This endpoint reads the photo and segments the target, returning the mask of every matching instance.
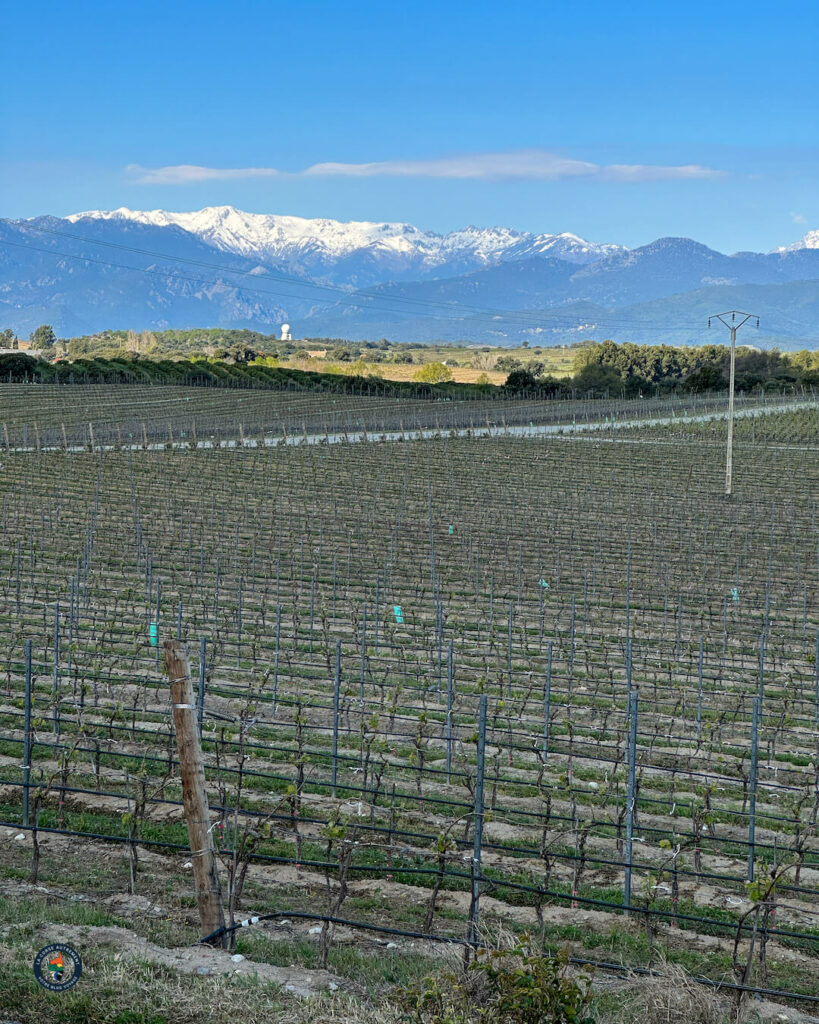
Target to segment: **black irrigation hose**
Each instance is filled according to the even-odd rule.
[[[481,880],[489,888],[506,888],[522,892],[535,893],[544,897],[606,908],[622,913],[630,911],[636,915],[664,917],[730,929],[734,932],[754,931],[754,926],[736,921],[725,921],[644,907],[630,907],[604,900],[530,886],[482,875]],[[125,843],[134,842],[147,848],[154,847],[188,851],[189,845],[156,840],[131,840],[126,836],[116,836],[65,829],[39,827],[38,831],[51,834],[68,835]],[[351,864],[349,870],[377,874],[440,875],[437,868],[429,868]],[[249,860],[262,862],[321,868],[325,870],[336,869],[337,865],[331,862],[308,860],[297,861],[291,858],[260,854],[253,854]],[[805,933],[770,927],[767,931],[772,938],[785,937],[819,943],[819,934]],[[444,871],[443,877],[471,881],[472,875],[464,872]],[[23,826],[16,822],[0,821],[0,826],[32,830],[33,826]]]
[[[815,1002],[819,1002],[819,996],[815,995],[749,986],[745,986],[723,981],[717,981],[702,976],[688,975],[691,980],[699,984],[710,986],[719,990],[723,989],[746,992],[761,995],[768,995],[783,998]],[[662,973],[641,967],[630,967],[602,961],[588,960],[580,958],[569,958],[570,963],[581,966],[591,966],[624,974],[637,974],[643,976],[662,977]]]
[[[483,948],[479,944],[458,938],[414,932],[409,930],[385,927],[338,917],[295,911],[291,912],[279,911],[252,917],[230,926],[223,926],[198,940],[196,945],[209,943],[222,936],[263,921],[289,918],[318,921],[350,927],[359,930],[364,930],[425,941],[457,945],[475,949]],[[688,975],[691,980],[702,985],[722,989],[814,1002],[819,1002],[819,995],[815,995],[741,985],[706,978],[702,976]],[[627,975],[632,974],[654,977],[663,977],[660,973],[648,968],[574,957],[569,957],[568,962],[577,966],[588,966]]]
[[[737,786],[744,780],[712,773],[693,772],[689,769],[673,768],[647,764],[640,767],[649,773],[679,775],[681,781],[700,778],[718,783],[728,783]],[[169,740],[173,733],[127,725],[99,722],[93,728],[108,729],[113,731],[146,734],[158,740]],[[763,789],[790,792],[801,792],[805,787],[762,780],[758,782],[758,790]],[[600,757],[582,753],[572,749],[562,750],[555,746],[548,752],[552,755],[588,760],[601,761]],[[432,776],[453,776],[457,779],[467,778],[467,773],[455,769],[448,772],[444,769],[428,766],[421,769],[422,773]],[[275,750],[292,753],[292,748],[245,741],[245,747],[254,750]],[[487,782],[527,784],[534,788],[534,783],[499,775],[487,775]],[[641,796],[641,803],[646,804],[673,805],[680,801],[649,796]],[[716,807],[712,811],[740,818],[748,816],[746,811]],[[783,817],[759,811],[758,816],[768,820],[792,823],[793,819]],[[360,762],[361,756],[343,752],[338,755],[340,761]],[[517,746],[505,748],[530,753],[538,740],[538,736],[532,735],[532,743],[529,747]],[[307,753],[318,757],[327,758],[331,756],[329,751],[308,748]],[[270,726],[281,724],[293,728],[287,723],[278,723],[274,720],[256,719],[255,725]],[[23,717],[23,712],[9,709],[0,713],[6,716]],[[205,709],[206,716],[222,720],[234,720]],[[331,727],[314,724],[310,729],[317,732],[330,731]],[[586,788],[571,788],[567,791],[588,796]],[[234,747],[240,744],[239,739],[220,741]],[[389,734],[395,738],[414,738],[407,734]],[[7,742],[22,742],[14,737],[8,737]],[[209,742],[217,742],[216,737],[208,737]],[[609,761],[617,766],[621,761]],[[547,789],[556,789],[552,784]],[[391,765],[400,768],[405,766]],[[42,745],[49,745],[38,741]]]
[[[99,751],[94,748],[77,747],[81,753],[101,754],[107,757],[115,757],[177,765],[178,761],[172,758],[135,754],[117,751]],[[464,809],[470,813],[474,805],[466,802],[402,792],[396,794],[399,798],[423,804],[430,803]],[[386,796],[386,791],[342,782],[339,788],[352,794],[366,795],[371,794]],[[291,783],[291,777],[273,773],[266,773],[243,769],[244,776]],[[700,836],[701,840],[724,843],[747,847],[751,845],[748,840],[722,836]],[[542,812],[514,809],[501,807],[499,811],[539,820],[546,817]],[[670,833],[668,829],[647,826],[640,829],[644,834],[658,835],[667,838]],[[36,745],[52,749],[67,749],[65,744],[37,740]],[[754,842],[754,848],[765,850],[781,850],[779,846],[770,843]],[[759,812],[756,820],[791,821]],[[613,828],[612,821],[593,819],[592,826]],[[565,815],[552,815],[549,820],[562,821],[574,821]],[[228,773],[237,773],[239,769],[221,766],[217,770]],[[23,743],[22,739],[14,737],[5,737],[4,742]],[[312,785],[329,788],[330,783],[319,780]],[[816,862],[807,859],[803,866],[810,867],[815,866]],[[665,803],[644,797],[641,802]],[[714,875],[710,877],[722,879],[727,876]],[[724,812],[739,816],[742,812]],[[127,726],[115,727],[127,730]]]
[[[752,699],[753,695],[730,690],[726,691],[715,691],[704,687],[703,692],[709,695],[713,695],[724,692],[725,694],[736,698],[740,702]],[[292,640],[297,646],[301,641],[305,646],[312,639],[312,635],[308,633],[303,634],[286,634],[281,638],[284,640]],[[504,699],[511,704],[517,704],[523,701],[525,705],[528,698],[519,696],[519,691],[525,688],[516,684],[515,689],[517,693]],[[618,653],[622,653],[622,643],[614,640],[609,644],[603,644],[603,649],[607,651],[610,649]],[[316,662],[301,662],[299,666],[308,669],[315,668],[322,671],[325,665],[320,661]],[[348,657],[358,656],[360,649],[360,643],[353,637],[349,642],[353,649]],[[406,649],[398,645],[390,644],[385,642],[381,642],[378,647],[390,650],[397,650],[402,651]],[[232,642],[239,649],[242,643],[238,640],[232,641],[229,638],[219,641],[225,649],[229,648]],[[403,670],[406,675],[406,661],[396,659],[393,663],[397,671]],[[413,684],[406,678],[403,683],[411,689],[422,692],[423,688],[417,683]],[[53,666],[43,662],[36,665],[44,670],[43,674],[50,674]],[[681,698],[678,698],[676,702],[672,704],[667,700],[659,706],[670,706],[675,708],[681,705]],[[240,666],[236,666],[229,669],[232,673],[241,673],[250,669],[244,669]],[[812,699],[805,697],[799,697],[800,703],[812,703]],[[738,706],[734,713],[733,721],[737,722],[737,716],[741,713]],[[555,689],[555,694],[565,693],[570,695],[571,691]],[[615,708],[613,713],[625,715],[624,711]],[[745,667],[745,658],[743,658],[739,668],[742,671]],[[542,650],[538,650],[537,655],[541,660],[544,656]],[[524,651],[520,656],[527,657],[531,657],[528,651]],[[753,656],[754,652],[752,649],[747,652],[751,656],[749,660],[753,661]],[[151,659],[146,655],[143,660],[147,665]],[[803,722],[808,723],[809,719],[797,719],[796,722]],[[644,652],[647,650],[652,651],[648,648],[642,647],[637,649]],[[692,670],[692,664],[689,662],[689,676]],[[561,642],[560,647],[561,654],[563,652],[563,646]],[[374,656],[378,659],[380,656],[377,652]],[[561,638],[558,634],[558,642],[566,637]],[[245,647],[251,641],[247,641],[244,644]],[[417,662],[417,667],[421,667],[420,662]],[[614,679],[611,686],[615,686]],[[678,693],[683,693],[683,691],[674,691]],[[693,686],[690,691],[693,695]],[[594,651],[598,648],[590,648]],[[385,659],[381,659],[382,665]],[[583,638],[583,633],[579,635]],[[43,603],[42,608],[46,607]],[[582,650],[587,649],[583,646]],[[305,650],[301,653],[307,653]],[[387,666],[389,670],[389,662]],[[655,704],[655,708],[659,705]],[[90,653],[86,651],[83,653]]]
[[[400,674],[404,674],[403,685],[412,690],[423,692],[424,688],[419,685],[417,672],[413,683],[413,677],[407,673],[408,662],[402,658],[390,662],[380,654],[381,649],[412,653],[414,649],[381,640],[377,651],[372,655],[367,655],[371,665],[373,656],[379,666],[384,667],[385,663],[388,670],[392,669]],[[703,685],[703,694],[710,696],[730,696],[740,702],[753,699],[753,694],[744,693],[736,690],[719,690]],[[693,698],[695,691],[693,685],[672,691],[680,695],[673,704],[669,701],[670,695],[661,703],[659,702],[653,706],[669,706],[673,708],[681,707],[685,694],[689,692]],[[281,641],[292,641],[295,646],[293,653],[298,649],[298,645],[307,646],[314,635],[308,632],[303,634],[282,634]],[[232,644],[238,649],[243,646],[256,646],[255,641],[249,640],[241,641],[233,641],[229,638],[218,638],[218,640],[227,655],[227,650]],[[503,698],[510,704],[526,703],[529,698],[519,696],[520,691],[527,688],[515,683],[515,692],[513,696]],[[621,641],[613,640],[609,643],[603,643],[600,648],[605,652],[612,650],[622,657],[623,645]],[[747,671],[746,659],[753,666],[755,650],[749,648],[747,659],[743,656],[736,668],[737,672],[743,672]],[[322,671],[326,668],[323,660],[298,663],[298,667],[309,669],[314,668]],[[347,658],[360,656],[360,642],[353,637],[348,642],[352,650],[348,652]],[[35,667],[42,669],[41,675],[49,675],[53,669],[53,663],[43,662],[35,662]],[[253,671],[237,664],[236,666],[228,666],[223,669],[234,675]],[[556,639],[559,645],[559,654],[563,654],[563,658],[555,659],[566,661],[565,653],[561,641],[569,639],[559,634],[551,639]],[[466,652],[460,651],[462,659],[458,663],[474,670],[477,666],[466,659]],[[750,712],[741,712],[738,706],[733,713],[733,722],[738,721],[737,716],[747,714],[750,723]],[[140,659],[147,668],[153,660],[149,653]],[[810,697],[798,697],[799,703],[813,704],[814,700]],[[555,688],[553,693],[570,695],[572,691]],[[590,646],[586,648],[585,643],[580,649],[584,651],[598,651],[597,647]],[[693,660],[688,663],[688,677],[693,674]],[[637,651],[651,653],[653,649],[640,646]],[[429,669],[430,663],[428,659],[424,657],[423,664],[425,671]],[[527,651],[523,651],[519,656],[531,659],[532,655]],[[614,708],[612,713],[625,715],[625,710]],[[545,656],[543,651],[539,649],[536,656],[542,660]],[[121,641],[122,645],[130,652],[132,645]],[[623,668],[623,676],[619,681],[625,686],[625,668]],[[616,682],[613,677],[610,681],[612,689],[616,689]],[[796,719],[796,722],[810,723],[810,719]],[[273,653],[274,648],[268,644],[267,649],[269,655]],[[421,661],[414,662],[416,668],[422,668]],[[300,580],[302,583],[313,582],[312,578]],[[86,650],[82,650],[77,653],[94,654]],[[47,607],[44,601],[40,606],[41,610]],[[581,632],[578,636],[583,639],[588,638]],[[734,668],[734,660],[732,657],[730,668]],[[583,659],[579,657],[575,659],[582,664]],[[721,680],[721,676],[714,679],[714,683]],[[145,681],[154,682],[152,678],[147,677]],[[128,634],[129,639],[133,641],[133,634]],[[526,669],[521,671],[527,674],[530,670]],[[583,681],[586,677],[579,677],[579,681]],[[386,620],[386,625],[391,625],[390,621]],[[372,667],[369,673],[372,679]],[[708,679],[704,673],[704,682]],[[650,683],[649,688],[653,688],[653,683]],[[300,653],[308,653],[305,649]],[[283,644],[282,649],[288,650]],[[427,630],[422,630],[424,636]],[[795,634],[794,639],[800,639]],[[643,660],[647,662],[647,655]],[[34,618],[34,612],[30,617]],[[215,639],[211,636],[211,642]],[[469,692],[464,696],[470,696]],[[37,623],[39,627],[39,616]],[[477,667],[481,667],[479,662]]]
[[[116,757],[167,764],[171,762],[176,766],[179,762],[172,758],[135,754],[116,751],[97,751],[93,748],[77,747],[81,753],[99,753],[107,757]],[[475,805],[462,801],[457,801],[402,792],[395,795],[400,798],[419,803],[430,803],[459,808],[471,812]],[[340,783],[338,788],[351,794],[367,795],[365,794],[387,795],[385,790],[353,785],[349,783]],[[700,836],[701,842],[708,841],[724,843],[747,847],[751,845],[748,840],[722,836]],[[272,773],[265,773],[244,769],[245,776],[291,783],[291,777]],[[546,817],[544,813],[500,807],[500,811],[529,818],[542,819]],[[668,829],[647,826],[640,829],[644,834],[657,835],[666,838],[671,834]],[[782,850],[779,846],[769,843],[755,842],[753,848],[763,850]],[[66,749],[66,744],[38,741],[36,745],[54,749]],[[607,820],[592,819],[592,826],[612,828],[614,824]],[[570,822],[574,820],[565,815],[552,815],[549,820]],[[731,880],[729,876],[692,873],[698,877],[708,877]],[[760,812],[756,820],[783,820]],[[319,780],[311,784],[315,787],[330,788],[330,783]],[[239,769],[221,766],[217,770],[228,773],[237,773]],[[803,866],[808,867],[816,866],[818,862],[806,859]],[[22,743],[21,739],[7,738],[3,741]],[[563,859],[573,859],[573,855],[565,855]],[[15,786],[22,783],[9,782]],[[663,802],[642,800],[642,802]],[[247,814],[256,812],[242,811]],[[610,862],[615,865],[621,862]]]
[[[122,757],[159,762],[179,764],[174,758],[124,753],[110,750],[97,752],[94,748],[80,747],[80,753],[99,753],[109,757]],[[466,802],[443,798],[427,797],[409,793],[400,793],[401,798],[424,803],[439,803],[449,807],[460,807],[468,810],[472,805]],[[795,824],[793,819],[758,810],[757,821],[780,822]],[[529,818],[541,819],[545,817],[541,812],[501,807],[499,811]],[[341,788],[352,793],[381,795],[382,791],[342,782]],[[275,773],[255,772],[246,768],[244,774],[257,778],[267,778],[279,781],[291,781],[288,777]],[[655,797],[640,795],[639,805],[653,804],[662,806],[675,805],[678,801],[665,800]],[[748,812],[714,806],[711,811],[735,818],[750,817]],[[750,845],[746,839],[728,837],[708,836],[714,842],[731,843],[742,846]],[[670,834],[668,829],[647,826],[640,829],[647,834],[656,834],[666,837]],[[292,748],[267,746],[260,744],[245,744],[252,749],[273,750],[292,752]],[[65,745],[37,739],[35,745],[51,749],[60,748],[65,749]],[[133,732],[130,726],[99,723],[98,727]],[[159,739],[170,739],[171,733],[157,733],[141,728],[135,731],[146,733]],[[487,782],[511,782],[519,784],[519,780],[509,779],[499,776],[487,775]],[[360,758],[350,754],[339,753],[339,760],[360,764]],[[425,767],[422,772],[432,775],[448,775],[444,769]],[[330,760],[331,755],[328,751],[308,750],[309,754]],[[573,821],[567,815],[553,814],[549,820],[562,821]],[[610,827],[612,823],[607,820],[592,819],[592,825]],[[569,788],[565,791],[571,794],[589,795],[586,789]],[[756,842],[755,846],[761,849],[779,849],[769,843]],[[23,743],[23,739],[19,737],[4,737],[2,742]],[[234,774],[238,769],[222,766],[218,770]],[[456,778],[467,778],[466,774],[454,771],[450,774]],[[657,769],[675,774],[675,769]],[[792,789],[776,784],[770,784],[780,789]],[[546,788],[554,791],[558,788],[550,784]],[[391,767],[401,769],[404,765],[391,765]],[[806,866],[811,866],[812,861],[806,861]],[[12,712],[19,717],[22,712]],[[232,745],[238,745],[238,741],[232,741]],[[314,785],[323,785],[319,781]]]
[[[223,681],[219,684],[209,686],[208,692],[212,695],[227,697],[234,697],[247,695],[247,690],[238,683],[232,683],[228,681]],[[497,698],[509,704],[523,703],[525,708],[532,697],[505,696],[501,693]],[[443,692],[436,687],[424,687],[410,683],[405,679],[402,684],[406,688],[420,693],[429,692]],[[319,671],[324,669],[323,663],[301,662],[294,665],[290,663],[289,668],[315,669]],[[596,708],[591,709],[600,712],[607,710],[609,715],[618,718],[626,718],[626,712],[615,705],[612,709]],[[680,736],[669,734],[662,734],[663,740],[671,742],[690,742],[694,736]],[[653,711],[658,707],[658,703],[652,702],[652,711],[655,720],[670,719],[672,723],[678,718],[674,715],[664,716]],[[460,691],[457,696],[462,699],[479,698],[479,694],[471,692]],[[813,722],[813,718],[796,718],[793,723],[811,726]],[[740,700],[751,699],[751,695],[727,691],[728,695],[736,697]],[[140,681],[146,684],[159,685],[162,681],[152,677],[146,677]],[[562,690],[555,687],[551,692],[556,696],[564,695],[571,696],[571,690]],[[554,706],[556,710],[563,708],[569,710],[573,705],[567,701],[566,705],[561,705],[555,701]],[[410,715],[396,715],[397,720],[416,721]],[[738,720],[739,710],[733,712],[731,724],[736,725]],[[515,729],[511,734],[517,736],[527,736],[531,734]],[[405,710],[419,710],[417,705],[409,705],[405,702],[403,706]],[[41,674],[48,675],[54,667],[43,664],[45,671]],[[325,705],[310,703],[303,705],[307,707],[322,708]],[[239,668],[230,668],[227,670],[234,673],[244,671]],[[801,702],[810,704],[814,702],[806,698],[800,698]],[[358,682],[358,677],[351,676],[347,682]],[[369,686],[381,685],[372,681],[372,670]],[[770,716],[769,722],[777,722],[777,716]],[[616,687],[614,687],[615,692],[608,695],[611,697],[617,697]],[[318,681],[325,676],[320,675],[312,678]],[[371,705],[375,703],[372,697],[366,702]],[[713,697],[714,691],[704,691],[702,691]],[[351,707],[350,712],[357,713],[359,709]],[[595,698],[604,701],[605,695]],[[765,726],[764,715],[760,725]],[[429,666],[425,666],[424,671],[429,672]],[[285,697],[281,703],[288,703]],[[126,711],[139,709],[125,708]],[[360,713],[367,714],[366,708]],[[105,679],[104,675],[95,678]],[[675,707],[681,702],[678,700],[674,706]],[[622,685],[625,686],[625,678]],[[428,710],[425,706],[422,710]],[[643,736],[649,736],[645,732]],[[352,657],[353,653],[347,656]]]
[[[516,685],[516,692],[514,696],[500,697],[510,704],[520,704],[522,701],[525,707],[531,695],[523,697],[518,696],[518,692],[523,688]],[[300,662],[296,667],[323,672],[325,665],[321,662]],[[403,685],[408,688],[420,692],[428,691],[436,688],[422,687],[416,683],[409,682],[409,678],[404,678]],[[725,691],[726,694],[736,698],[740,701],[749,699],[751,695],[741,693],[734,691]],[[679,698],[673,705],[666,701],[662,704],[656,703],[652,707],[656,709],[659,706],[669,706],[675,709],[681,704],[681,699]],[[41,674],[46,675],[51,673],[53,666],[44,663],[37,665],[44,670]],[[561,690],[556,687],[553,691],[556,696],[563,694],[571,697],[571,690]],[[624,716],[625,712],[615,706],[610,713],[616,716]],[[400,662],[396,662],[396,669],[400,670],[403,669],[406,676],[406,668],[405,663]],[[244,671],[240,666],[229,668],[230,673],[240,673]],[[738,707],[733,714],[732,722],[736,724],[740,712]],[[672,722],[676,719],[676,715],[665,716],[660,713],[655,716],[661,720],[663,717],[670,718]],[[802,723],[809,724],[810,720],[806,718],[804,719],[795,719],[796,724]],[[353,644],[353,651],[349,656],[358,655],[358,645]],[[704,693],[712,696],[718,691],[713,691],[704,689]],[[800,698],[800,703],[813,703],[807,698]],[[142,681],[153,683],[157,682],[154,678],[147,678]],[[465,697],[476,696],[475,694],[467,693],[461,693],[460,696]],[[233,685],[234,691],[239,684],[232,684],[223,682],[221,686],[229,685]],[[370,671],[371,680],[370,685],[381,685],[372,682],[372,668]],[[309,633],[304,640],[305,645],[310,638]],[[429,666],[425,665],[425,671],[429,671]],[[147,663],[150,659],[147,657],[143,660]],[[616,691],[615,685],[612,681],[612,685]],[[236,641],[237,647],[239,646],[239,641]],[[297,641],[299,638],[294,637],[293,639]],[[530,692],[535,688],[530,687]],[[691,737],[683,737],[688,740]],[[537,656],[542,657],[540,653]],[[247,641],[245,645],[251,641]]]
[[[223,935],[232,933],[257,922],[281,918],[295,918],[320,921],[397,936],[422,939],[428,941],[472,947],[472,943],[459,938],[433,935],[427,935],[406,930],[376,925],[325,915],[318,915],[305,912],[297,912],[274,912],[247,919],[231,926],[225,925],[206,936],[198,939],[196,944],[206,944]]]
[[[673,768],[649,764],[640,765],[644,771],[659,774],[679,775],[684,779],[704,779],[706,784],[710,781],[738,786],[742,779],[710,772],[697,772],[690,769]],[[598,754],[583,753],[571,747],[571,740],[567,750],[553,746],[549,753],[553,755],[613,764],[617,767],[623,763],[622,759],[604,758],[600,756],[601,744],[597,745]],[[94,728],[104,728],[113,731],[147,734],[159,740],[170,739],[171,731],[150,730],[143,726],[137,727],[125,724],[117,725],[110,722],[95,724]],[[757,789],[763,789],[790,792],[801,792],[805,786],[789,785],[768,780],[759,780]],[[541,738],[535,733],[526,733],[531,742],[528,746],[514,745],[502,749],[531,753]],[[254,724],[269,727],[284,725],[293,729],[293,724],[275,720],[257,719]],[[520,780],[497,775],[487,777],[488,781],[509,782],[519,784]],[[312,732],[331,732],[332,726],[313,723],[310,727]],[[422,770],[432,775],[440,775],[447,774],[446,770],[427,766]],[[301,707],[330,711],[331,707],[321,704],[306,704],[302,703]],[[654,797],[643,797],[644,802],[666,804],[674,802]],[[0,713],[6,716],[23,717],[23,711],[8,709]],[[258,743],[245,743],[252,749],[288,749],[271,747]],[[395,739],[415,739],[415,734],[403,734],[389,733]],[[741,817],[745,812],[716,808],[714,810]],[[776,821],[788,821],[792,820],[760,812],[761,816]],[[450,774],[458,778],[466,778],[466,773],[453,770]],[[106,709],[93,705],[88,705],[89,711],[101,712]],[[340,759],[355,760],[352,754],[339,754]],[[234,746],[238,746],[239,740],[225,740],[224,742]],[[211,691],[212,696],[225,696],[224,691]],[[783,771],[789,771],[796,774],[796,769],[783,766]],[[211,713],[206,710],[206,714],[219,718],[226,717]],[[165,717],[164,712],[147,712]],[[592,746],[593,739],[581,741]],[[328,756],[324,751],[314,751],[319,755]],[[9,742],[21,742],[12,737],[8,737]],[[579,788],[576,792],[586,794],[586,790]],[[136,711],[141,709],[132,708],[127,710]],[[291,706],[297,706],[295,700]]]
[[[623,868],[629,865],[625,862],[586,854],[549,852],[550,859],[571,862],[580,861],[591,866],[598,865]],[[355,827],[361,831],[412,839],[435,840],[435,835],[392,828],[357,822]],[[745,877],[679,868],[674,871],[667,869],[670,875],[712,880],[723,883],[745,883]],[[110,797],[128,801],[128,794],[66,786],[55,783],[51,789],[57,795],[68,793]],[[539,851],[534,848],[522,847],[510,847],[503,844],[483,842],[482,849],[488,851],[498,851],[502,854],[526,854],[539,857]],[[271,814],[240,807],[238,811],[241,816],[293,823],[294,819],[290,814]],[[819,897],[819,890],[793,885],[781,885],[779,891]],[[162,797],[151,797],[147,803],[182,807],[183,802]],[[632,870],[650,872],[657,869],[655,864],[631,861]],[[329,820],[298,815],[297,821],[304,824],[326,825]],[[236,808],[210,803],[211,810],[233,813]],[[455,845],[469,850],[472,845],[472,841],[454,838]],[[0,780],[5,785],[23,788],[24,782]],[[802,868],[815,867],[819,862],[803,861]],[[385,844],[376,844],[383,849]],[[287,834],[295,835],[290,829]],[[398,849],[399,856],[404,854]],[[416,853],[419,858],[424,854]],[[758,848],[763,844],[754,844]]]

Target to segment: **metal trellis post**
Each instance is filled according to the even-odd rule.
[[[331,778],[332,797],[336,799],[337,791],[338,757],[339,715],[341,676],[341,640],[336,640],[336,652],[334,682],[333,711],[332,755]]]
[[[761,700],[758,696],[753,699],[752,723],[751,756],[749,778],[749,805],[748,828],[748,860],[747,877],[749,882],[754,881],[755,841],[756,807],[758,756],[758,735],[760,722]]]
[[[203,715],[206,680],[206,648],[207,642],[205,637],[200,638],[199,657],[199,680],[197,694],[197,718],[198,732],[200,739],[202,735]]]
[[[635,799],[635,787],[638,704],[638,691],[634,690],[629,694],[628,709],[628,724],[629,728],[628,743],[628,769],[626,819],[625,862],[624,895],[624,905],[628,910],[631,906],[632,873],[633,851],[633,834]]]
[[[29,638],[25,643],[25,690],[24,723],[23,780],[22,825],[26,828],[29,824],[29,808],[32,744],[31,716],[32,708],[32,642]]]
[[[447,680],[447,707],[446,730],[447,736],[446,759],[447,785],[451,783],[451,776],[453,745],[453,712],[454,690],[454,667],[453,648],[454,642],[450,639],[448,651]]]
[[[484,818],[484,791],[487,703],[487,695],[483,694],[480,699],[474,807],[474,839],[471,871],[472,881],[472,889],[467,940],[475,947],[478,943],[480,886],[481,878],[482,838]]]

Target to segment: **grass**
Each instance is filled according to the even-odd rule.
[[[84,949],[84,968],[82,980],[70,991],[58,994],[46,992],[34,979],[31,962],[36,951],[36,943],[10,945],[0,952],[0,1011],[14,1019],[16,1024],[195,1024],[223,1024],[226,1018],[240,1019],[243,1024],[259,1024],[273,1020],[310,1020],[306,1006],[304,1016],[294,1015],[293,1001],[283,999],[275,987],[233,976],[203,978],[180,976],[163,968],[130,960],[117,959],[116,954]]]
[[[337,945],[331,949],[329,957],[330,969],[371,996],[376,997],[390,987],[415,984],[430,972],[432,966],[429,956],[385,949],[384,944],[362,940],[362,945]],[[318,945],[302,939],[287,939],[271,938],[263,932],[248,931],[237,940],[236,951],[253,959],[280,966],[298,966],[310,969],[318,969]]]
[[[89,903],[53,899],[39,894],[21,898],[0,897],[0,1015],[20,1024],[206,1024],[232,1017],[243,1024],[332,1021],[341,1024],[391,1024],[399,1018],[392,999],[396,987],[411,986],[458,958],[458,951],[446,950],[433,959],[404,945],[392,951],[364,933],[353,942],[338,943],[331,949],[329,967],[347,987],[346,991],[302,1003],[277,989],[275,985],[241,976],[190,976],[119,954],[116,948],[92,937],[82,945],[84,975],[76,989],[61,995],[48,994],[36,984],[29,964],[42,944],[45,925],[114,926],[130,929],[164,946],[190,943],[192,929],[180,925],[178,918],[190,878],[173,871],[173,864],[146,867],[137,880],[141,892],[168,896],[168,920],[128,919]],[[705,1024],[723,1024],[723,1003],[686,980],[686,973],[731,978],[730,955],[724,950],[691,950],[683,943],[653,949],[644,931],[625,926],[593,931],[582,925],[546,924],[546,948],[555,951],[569,943],[575,955],[647,965],[673,975],[672,987],[641,978],[613,997],[607,987],[620,984],[608,976],[593,1005],[597,1024],[657,1024],[668,1019]],[[258,928],[240,932],[236,951],[258,962],[309,969],[317,967],[317,944],[303,935],[283,937]],[[813,991],[802,964],[779,960],[774,957],[769,966],[768,984],[793,991]],[[298,894],[275,891],[254,879],[249,897],[293,906]],[[44,852],[43,879],[65,881],[66,858],[52,850]],[[383,914],[384,901],[372,895],[349,900],[357,915]],[[93,880],[92,858],[76,857],[73,881],[80,886]],[[6,878],[16,865],[3,866]],[[658,1016],[660,1006],[673,1016]]]
[[[366,362],[366,349],[364,362],[339,363],[327,357],[315,356],[308,359],[289,358],[280,362],[285,367],[317,372],[360,373],[377,376],[387,380],[410,381],[424,364],[432,362],[445,362],[449,364],[455,383],[476,383],[483,373],[492,385],[503,385],[509,373],[492,369],[497,358],[507,355],[525,364],[535,361],[545,364],[545,374],[557,377],[572,376],[575,351],[558,347],[532,348],[493,348],[488,352],[443,344],[416,347],[405,352],[413,359],[412,363]],[[310,349],[318,353],[326,350]],[[461,364],[453,367],[453,361]]]

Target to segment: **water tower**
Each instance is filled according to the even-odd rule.
[[[281,334],[280,341],[291,341],[291,329],[289,324],[285,323],[281,325]]]

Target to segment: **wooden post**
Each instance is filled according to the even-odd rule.
[[[165,667],[170,681],[171,704],[176,735],[182,785],[184,809],[191,849],[197,901],[203,935],[207,936],[225,926],[221,888],[216,865],[202,754],[198,732],[187,646],[178,640],[166,640],[164,644]],[[227,948],[227,935],[221,935],[210,943],[220,948]]]

